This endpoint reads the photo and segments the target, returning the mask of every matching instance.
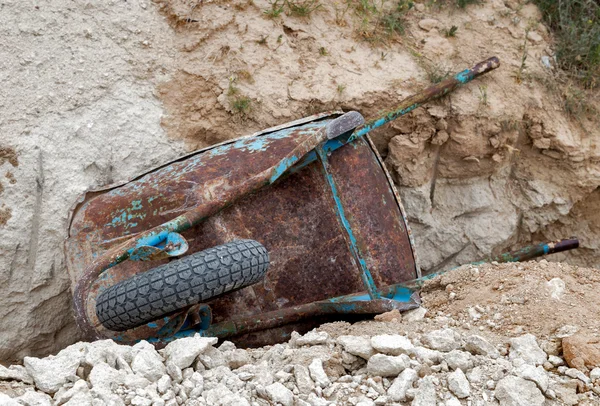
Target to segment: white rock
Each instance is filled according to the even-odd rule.
[[[368,373],[374,376],[380,376],[385,377],[392,376],[396,376],[405,369],[410,366],[410,359],[407,355],[403,354],[399,356],[390,356],[382,354],[374,354],[369,360],[367,364]]]
[[[531,334],[526,334],[519,337],[510,339],[509,359],[512,360],[516,358],[522,358],[527,363],[534,365],[541,365],[547,361],[547,355],[538,345],[535,337]]]
[[[290,390],[280,383],[276,382],[266,387],[265,389],[268,396],[273,402],[281,404],[284,406],[293,406],[294,398],[293,394]]]
[[[1,393],[0,394],[0,405],[5,406],[21,406],[23,405],[16,400],[5,394]]]
[[[437,406],[437,400],[436,389],[433,376],[426,376],[421,380],[417,391],[411,404],[411,406]]]
[[[438,28],[439,24],[440,24],[438,20],[429,18],[424,19],[420,20],[418,24],[420,28],[426,31],[430,31],[436,28]]]
[[[58,406],[67,402],[77,394],[80,393],[85,393],[89,392],[89,388],[87,382],[83,380],[77,380],[71,388],[67,389],[64,388],[58,391],[54,396],[54,400]]]
[[[564,294],[566,287],[565,283],[562,279],[558,278],[554,278],[547,282],[547,286],[550,292],[552,299],[559,300],[561,300]]]
[[[482,337],[477,335],[473,335],[468,337],[465,341],[465,349],[473,354],[486,356],[493,359],[497,359],[500,355],[496,348],[490,343]]]
[[[330,337],[328,333],[324,332],[318,332],[313,330],[307,333],[303,336],[297,338],[295,343],[299,346],[309,346],[326,344]]]
[[[367,360],[372,356],[375,352],[371,344],[371,340],[367,337],[359,336],[351,336],[347,335],[345,336],[341,336],[337,338],[337,343],[343,347],[345,351],[353,355],[355,355]]]
[[[467,311],[468,314],[471,319],[475,321],[479,320],[482,316],[482,315],[479,311],[472,307],[469,307]]]
[[[61,406],[94,406],[94,400],[90,392],[78,392],[68,401]],[[101,404],[97,398],[96,404]],[[118,404],[117,402],[112,404]]]
[[[545,398],[542,393],[538,388],[535,383],[515,376],[510,375],[504,378],[497,383],[495,391],[495,398],[499,401],[501,406],[542,406],[545,402]]]
[[[589,375],[591,381],[596,381],[594,380],[600,379],[600,368],[596,368],[592,369]]]
[[[423,347],[418,346],[414,348],[414,355],[419,361],[429,365],[439,364],[443,358],[443,354],[441,352]]]
[[[192,337],[181,338],[173,341],[164,348],[164,352],[166,360],[181,369],[189,367],[199,355],[206,351],[210,347],[216,344],[219,340],[215,337],[203,337],[196,335]]]
[[[139,374],[135,373],[133,374],[127,374],[124,380],[124,384],[127,388],[135,390],[138,389],[144,389],[152,383],[148,379]]]
[[[88,344],[84,362],[88,365],[92,367],[100,363],[105,363],[114,368],[117,366],[117,358],[122,358],[126,363],[131,363],[133,357],[133,353],[137,351],[138,346],[120,345],[109,339],[104,340],[99,340]],[[147,341],[146,344],[150,345]]]
[[[236,350],[228,351],[225,355],[226,359],[230,368],[232,369],[236,369],[252,362],[251,358],[247,351],[243,349],[234,349]]]
[[[314,387],[314,383],[310,376],[308,368],[302,365],[295,365],[293,370],[297,388],[301,394],[307,395],[312,392]]]
[[[557,367],[565,364],[564,360],[560,357],[553,355],[549,355],[548,360],[553,366]]]
[[[198,355],[198,359],[202,362],[206,369],[214,369],[219,367],[228,365],[228,361],[223,353],[219,350],[213,347],[209,346],[208,348]]]
[[[152,382],[155,382],[159,379],[167,372],[162,358],[152,345],[144,341],[143,341],[134,345],[135,352],[131,365],[132,371],[142,376]]]
[[[371,338],[371,346],[376,350],[384,354],[397,356],[398,355],[403,354],[412,355],[414,348],[414,346],[410,340],[406,337],[399,335],[379,335]]]
[[[535,367],[535,366],[529,364],[525,364],[517,369],[517,375],[522,378],[534,382],[538,386],[541,391],[545,393],[547,391],[549,383],[549,378],[546,372],[542,366]]]
[[[153,402],[152,401],[152,400],[139,396],[135,396],[131,401],[131,405],[134,406],[151,406]]]
[[[56,356],[51,356],[41,359],[33,357],[24,357],[24,365],[28,373],[34,381],[37,388],[47,393],[51,394],[59,390],[61,386],[71,379],[75,380],[77,369],[81,363],[81,358],[70,353],[60,353]]]
[[[470,385],[464,373],[461,369],[455,369],[457,370],[449,374],[447,378],[448,382],[448,387],[451,392],[458,398],[462,399],[468,397],[470,394]]]
[[[31,390],[27,390],[24,394],[14,399],[18,401],[18,402],[27,406],[53,406],[53,402],[51,397],[48,394]],[[3,405],[1,398],[0,400],[0,405]]]
[[[389,388],[387,392],[389,398],[393,401],[406,401],[406,392],[408,389],[413,387],[414,382],[418,380],[418,375],[415,370],[410,368],[406,368],[393,382]]]
[[[0,380],[14,380],[21,381],[25,383],[31,384],[34,382],[32,378],[28,373],[25,367],[18,365],[12,365],[7,368],[1,365],[0,366]]]
[[[460,400],[453,396],[450,397],[450,398],[445,401],[445,406],[462,406],[462,404],[460,401]]]
[[[308,368],[312,379],[319,387],[323,388],[327,387],[331,383],[323,368],[322,360],[318,358],[314,358]]]
[[[444,352],[449,352],[456,349],[460,349],[460,342],[455,331],[451,329],[444,329],[440,330],[435,330],[422,336],[421,340],[428,348]]]
[[[183,379],[182,370],[176,365],[172,363],[168,362],[166,366],[166,371],[167,373],[171,378],[174,384],[176,384],[180,383]]]
[[[576,379],[578,379],[587,384],[591,383],[591,380],[584,373],[580,371],[575,368],[569,368],[564,371],[564,375]]]
[[[425,308],[421,306],[421,307],[403,313],[403,318],[402,316],[403,321],[408,322],[415,322],[423,320],[428,310]]]
[[[170,376],[165,374],[157,381],[157,387],[158,393],[162,394],[166,393],[167,390],[171,388],[172,382]]]
[[[110,388],[112,384],[116,384],[120,385],[124,384],[126,374],[124,372],[116,370],[110,367],[106,364],[100,363],[93,367],[89,375],[88,380],[91,384],[93,388],[97,387],[101,387]]]
[[[482,367],[478,366],[468,372],[467,375],[468,380],[473,384],[477,384],[481,383],[483,375],[483,372]]]
[[[444,355],[444,359],[451,370],[461,369],[465,373],[473,367],[473,363],[471,354],[467,352],[458,350],[454,350]]]
[[[331,404],[332,403],[326,400],[321,397],[320,397],[314,393],[311,393],[308,397],[307,401],[308,401],[311,406],[327,406]]]

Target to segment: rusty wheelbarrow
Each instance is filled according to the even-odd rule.
[[[405,100],[397,109],[367,124],[358,112],[323,113],[194,152],[123,184],[84,194],[74,206],[65,248],[68,268],[73,285],[75,314],[80,328],[88,339],[109,338],[126,343],[144,339],[159,343],[197,333],[208,336],[231,337],[244,345],[260,345],[284,340],[291,331],[311,329],[318,317],[340,314],[376,314],[394,309],[405,310],[419,306],[417,290],[423,280],[401,201],[374,146],[366,133],[448,92],[499,65],[495,56]]]

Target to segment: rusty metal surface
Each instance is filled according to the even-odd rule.
[[[210,302],[215,323],[246,315],[257,315],[365,290],[360,275],[350,253],[334,211],[331,193],[318,164],[314,162],[270,186],[257,190],[204,221],[181,233],[189,243],[189,254],[238,238],[251,238],[261,242],[270,252],[271,267],[263,283],[227,295]],[[176,216],[215,198],[220,184],[232,188],[250,177],[249,168],[257,172],[268,170],[287,151],[297,146],[303,139],[302,128],[290,132],[279,136],[266,134],[269,142],[262,142],[259,154],[243,150],[240,145],[224,154],[216,153],[211,150],[151,173],[136,181],[84,202],[75,213],[67,246],[69,268],[75,273],[88,267],[92,261],[122,241],[167,221]],[[337,150],[331,166],[344,197],[350,216],[378,283],[387,284],[416,277],[411,247],[401,213],[377,157],[365,141],[359,138],[350,146]],[[97,290],[156,266],[166,261],[139,262],[126,261],[108,270],[92,287],[86,312],[92,315]],[[384,227],[386,234],[372,239],[379,231],[369,227]],[[92,320],[97,330],[104,330],[97,320]],[[376,202],[370,211],[363,203]],[[316,128],[323,127],[324,122],[316,122]],[[382,247],[387,247],[388,254],[381,252]],[[362,169],[354,173],[356,165]],[[73,276],[76,281],[82,274]]]
[[[166,262],[148,260],[195,252],[239,238],[250,238],[262,242],[271,254],[271,267],[264,282],[226,295],[198,308],[209,312],[213,324],[202,331],[222,336],[260,332],[265,338],[273,335],[264,329],[310,317],[341,313],[365,313],[415,305],[411,292],[396,283],[420,277],[411,243],[411,238],[399,198],[373,146],[362,137],[369,131],[417,107],[498,66],[497,58],[491,58],[407,99],[394,111],[364,126],[362,116],[357,112],[316,116],[200,151],[161,167],[120,187],[84,196],[74,210],[66,246],[68,268],[74,285],[74,303],[78,324],[88,338],[109,337],[125,341],[174,334],[191,319],[208,320],[193,309],[184,309],[176,314],[120,334],[103,329],[95,314],[95,298],[99,290]]]

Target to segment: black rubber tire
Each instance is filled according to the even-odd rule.
[[[188,306],[209,300],[223,294],[254,284],[263,278],[269,266],[269,256],[264,246],[254,240],[239,240],[198,252],[155,268],[118,283],[101,292],[96,301],[96,313],[101,323],[110,330],[122,331],[136,327]]]

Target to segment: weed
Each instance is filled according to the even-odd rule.
[[[528,28],[525,33],[525,38],[523,46],[523,50],[521,58],[521,63],[515,77],[517,83],[521,83],[523,79],[523,75],[524,71],[526,68],[526,63],[528,55],[528,41],[527,36],[529,32]]]
[[[255,42],[258,44],[261,45],[266,45],[267,43],[267,36],[261,36],[261,38]]]
[[[519,123],[517,120],[513,119],[505,119],[500,121],[500,125],[502,133],[503,132],[508,132],[515,131],[519,129]]]
[[[286,0],[286,4],[289,10],[289,14],[301,17],[308,17],[313,12],[321,7],[320,0]]]
[[[594,88],[600,85],[600,2],[593,0],[533,0],[540,9],[544,19],[554,33],[556,40],[556,54],[559,67],[566,71],[575,80],[588,88]]]
[[[239,90],[235,85],[235,79],[234,77],[230,77],[229,80],[229,84],[227,92],[227,96],[231,97],[232,96],[236,95],[239,91]]]
[[[322,56],[327,56],[328,54],[328,52],[325,47],[320,47],[319,50],[319,54]]]
[[[239,97],[234,98],[231,104],[232,109],[238,114],[247,115],[251,109],[251,102],[252,102],[250,98],[246,96],[237,96]]]
[[[381,56],[380,56],[382,61],[384,61],[386,58],[388,54],[389,53],[383,52],[381,52]]]
[[[456,0],[456,5],[461,8],[465,8],[469,5],[474,4],[479,4],[480,2],[480,0]]]
[[[488,100],[487,89],[487,85],[479,85],[479,93],[480,91],[479,97],[480,105],[484,107],[490,106],[489,105]]]
[[[347,13],[350,8],[351,4],[350,1],[345,1],[341,6],[337,3],[334,4],[335,18],[335,22],[337,26],[343,27],[347,25],[346,18]]]
[[[277,38],[277,43],[281,43],[282,41],[283,34],[280,34]]]
[[[454,25],[452,25],[451,28],[447,29],[444,29],[444,33],[445,37],[455,37],[458,29],[458,27]]]
[[[285,1],[283,0],[272,0],[274,1],[270,1],[271,8],[264,11],[264,14],[268,16],[270,18],[277,18],[284,10],[285,5]]]
[[[425,64],[424,68],[426,72],[428,80],[432,83],[435,84],[439,83],[448,78],[451,74],[451,70],[441,65],[437,64]]]
[[[397,2],[396,7],[390,10],[386,7],[384,7],[386,0],[346,0],[352,7],[359,20],[357,34],[365,40],[375,44],[384,43],[394,35],[401,35],[405,33],[405,13],[414,6],[411,0],[401,0]]]
[[[342,95],[346,88],[346,86],[342,84],[338,84],[337,89],[338,94],[341,95]]]
[[[566,113],[572,117],[576,118],[582,115],[587,114],[594,112],[594,110],[588,100],[586,92],[574,86],[567,86],[563,93],[563,107]]]

